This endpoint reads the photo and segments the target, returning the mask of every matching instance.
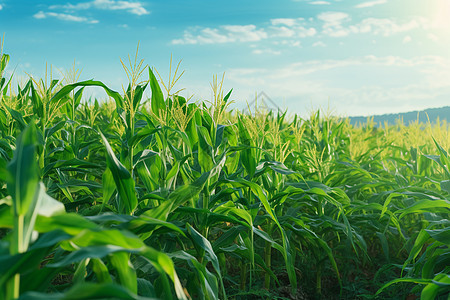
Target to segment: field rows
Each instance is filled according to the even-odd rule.
[[[165,83],[157,80],[158,74],[136,60],[126,67],[129,83],[122,93],[114,91],[99,81],[77,81],[77,71],[63,80],[32,79],[18,87],[13,87],[9,78],[2,77],[10,56],[1,54],[0,70],[0,299],[264,299],[447,299],[450,288],[450,200],[449,125],[445,121],[434,124],[411,123],[377,128],[371,123],[352,127],[347,120],[317,111],[305,119],[282,112],[253,111],[246,114],[228,109],[233,93],[224,93],[221,82],[213,78],[213,99],[203,102],[188,101],[173,90],[178,74]],[[103,88],[109,97],[109,101],[82,101],[83,94],[91,85]],[[151,99],[145,99],[147,89],[151,91]]]

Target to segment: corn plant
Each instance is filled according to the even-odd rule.
[[[223,79],[213,76],[212,99],[183,98],[175,87],[184,73],[179,64],[173,69],[170,61],[168,82],[163,81],[158,71],[146,65],[136,57],[122,64],[129,81],[119,93],[98,80],[79,80],[79,71],[73,70],[62,79],[53,78],[51,66],[45,79],[31,78],[13,90],[11,78],[3,78],[10,56],[1,53],[0,70],[0,289],[1,299],[94,299],[109,298],[132,299],[293,299],[305,297],[321,299],[344,299],[367,298],[392,299],[404,298],[441,299],[448,295],[449,217],[449,128],[447,122],[377,125],[372,121],[354,127],[346,120],[318,110],[305,119],[287,112],[272,112],[259,109],[245,113],[229,109],[233,91],[223,92]],[[110,99],[84,99],[85,91],[92,86],[103,88]]]

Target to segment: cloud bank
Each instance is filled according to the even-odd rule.
[[[93,9],[106,10],[122,10],[127,12],[133,14],[140,16],[142,15],[146,15],[150,13],[144,6],[142,2],[135,2],[127,1],[119,0],[121,1],[111,0],[93,0],[95,1],[85,2],[74,4],[68,3],[64,5],[53,5],[48,8],[53,9],[61,9],[70,11],[85,10]]]

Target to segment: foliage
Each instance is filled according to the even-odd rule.
[[[305,119],[280,112],[255,111],[249,114],[228,111],[232,92],[224,94],[216,76],[212,85],[214,98],[207,103],[194,103],[171,91],[179,78],[178,67],[162,91],[153,70],[136,60],[125,68],[130,81],[122,95],[96,80],[63,82],[53,78],[50,82],[30,80],[14,94],[10,78],[3,78],[9,57],[2,53],[0,67],[0,298],[9,299],[120,299],[240,299],[367,298],[396,299],[416,296],[426,300],[442,297],[450,291],[450,207],[449,138],[448,123],[397,125],[377,128],[370,122],[357,128],[346,120],[316,112]],[[91,86],[102,87],[110,97],[109,102],[82,101],[84,90]],[[150,100],[145,97],[146,89],[152,90]],[[148,69],[148,80],[139,80]]]

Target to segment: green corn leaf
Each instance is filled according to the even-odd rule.
[[[434,213],[438,212],[449,213],[450,211],[450,201],[446,200],[421,200],[416,202],[410,206],[404,209],[399,210],[394,213],[399,214],[400,214],[399,219],[402,219],[405,215],[413,213],[433,212]]]
[[[3,75],[3,73],[6,68],[6,66],[7,66],[10,59],[10,56],[7,54],[2,54],[0,60],[0,77],[4,76]]]
[[[199,233],[191,226],[188,224],[186,224],[186,227],[189,234],[193,242],[196,247],[206,252],[206,257],[211,263],[219,278],[220,283],[222,287],[222,292],[225,298],[226,298],[225,290],[223,284],[220,267],[218,258],[217,257],[212,247],[210,242],[203,236]],[[218,293],[213,293],[216,294]]]
[[[107,164],[113,176],[120,199],[118,204],[118,208],[120,213],[128,214],[132,214],[136,208],[138,203],[137,198],[135,192],[135,185],[134,181],[131,177],[130,173],[122,164],[116,157],[109,143],[102,133],[100,133],[102,139],[107,151]]]
[[[430,279],[424,279],[406,278],[399,278],[391,281],[382,286],[376,293],[375,296],[379,295],[384,290],[388,287],[394,284],[403,282],[421,284],[428,284],[432,283],[432,280]]]
[[[450,290],[450,275],[448,274],[437,274],[433,279],[432,283],[427,284],[422,291],[421,295],[421,299],[426,300],[431,299],[435,299],[439,293],[443,291],[448,293]]]
[[[153,231],[159,228],[164,227],[183,236],[185,236],[184,232],[178,227],[174,224],[157,219],[151,218],[145,215],[141,215],[140,217],[132,220],[127,224],[126,223],[126,228],[136,234],[140,235],[141,239],[145,240],[151,235]]]
[[[65,293],[47,294],[43,293],[31,292],[26,293],[19,298],[21,300],[65,300],[88,299],[94,300],[111,299],[134,300],[155,300],[158,298],[147,298],[138,296],[124,287],[116,284],[106,283],[102,284],[90,283],[82,283],[74,286]]]
[[[27,124],[24,119],[21,113],[5,105],[6,108],[10,114],[13,119],[18,122],[19,126],[19,129],[22,130],[27,127]]]
[[[195,257],[184,251],[178,251],[169,255],[173,258],[184,260],[192,264],[197,272],[197,276],[199,277],[200,285],[199,289],[203,292],[203,298],[208,299],[219,299],[218,290],[218,282],[215,276],[209,272],[207,268],[196,259]]]
[[[13,159],[8,166],[9,176],[8,190],[12,198],[12,205],[17,240],[12,243],[13,250],[12,254],[26,251],[30,241],[36,217],[36,213],[35,208],[37,207],[39,198],[43,196],[39,183],[39,178],[36,159],[36,128],[32,125],[27,127],[18,139],[15,153]]]
[[[50,137],[55,133],[64,127],[66,123],[66,120],[61,120],[53,126],[45,129],[44,138],[46,139]]]
[[[87,271],[87,264],[89,263],[89,259],[84,259],[86,260],[83,260],[77,265],[73,274],[73,276],[72,281],[74,285],[79,284],[85,282]]]
[[[161,90],[158,82],[155,76],[150,67],[149,68],[149,73],[150,85],[152,93],[151,100],[151,107],[152,111],[156,116],[160,116],[161,115],[160,111],[166,109],[165,104],[164,97]]]
[[[440,182],[440,184],[441,190],[446,191],[448,193],[450,193],[450,180],[444,180]]]
[[[251,179],[255,173],[256,169],[256,161],[253,149],[252,148],[248,148],[242,151],[241,152],[241,161],[250,177]],[[253,146],[253,143],[251,139],[247,129],[245,128],[244,123],[241,118],[238,123],[239,133],[239,137],[242,144],[246,146]]]
[[[217,207],[214,211],[215,213],[222,214],[230,214],[234,216],[236,216],[243,219],[247,224],[249,228],[253,228],[253,222],[251,214],[246,210],[244,209],[236,208],[233,202],[229,201],[229,202],[223,204]]]
[[[173,211],[183,204],[194,199],[201,192],[203,188],[210,176],[209,172],[203,174],[192,183],[188,185],[184,185],[178,188],[169,195],[169,198],[157,207],[153,209],[147,211],[143,213],[145,215],[151,218],[159,219],[165,221],[167,220],[169,213]]]
[[[50,102],[55,102],[65,97],[72,91],[76,88],[78,87],[95,86],[102,87],[108,95],[114,99],[118,107],[123,108],[124,108],[124,104],[123,99],[120,95],[120,94],[112,90],[103,83],[101,81],[88,80],[70,84],[65,86],[52,96]]]
[[[145,247],[140,253],[151,262],[153,266],[159,270],[165,272],[169,276],[173,283],[175,289],[176,295],[178,299],[187,300],[187,298],[185,294],[182,286],[175,269],[173,262],[170,257],[165,254],[154,249],[149,247]],[[170,290],[169,293],[170,296]]]
[[[109,260],[111,264],[116,270],[118,274],[121,285],[125,287],[130,291],[137,294],[137,276],[135,270],[130,262],[130,254],[123,252],[117,252],[109,255]]]
[[[77,214],[71,213],[61,214],[54,215],[50,217],[44,216],[38,216],[36,221],[35,230],[39,232],[48,232],[60,229],[67,233],[72,235],[76,235],[83,231],[87,229],[95,230],[99,230],[98,225]]]
[[[76,110],[81,102],[83,92],[85,87],[80,88],[76,93],[75,93],[73,101],[74,101],[74,109]]]
[[[423,247],[423,245],[427,242],[430,237],[429,233],[425,230],[421,230],[418,235],[414,243],[412,250],[411,250],[408,258],[405,262],[402,269],[403,271],[407,265],[408,264],[417,257]]]
[[[430,235],[430,237],[448,246],[450,246],[450,227],[445,228],[430,230],[426,229],[425,231]]]
[[[149,281],[145,279],[141,278],[139,278],[137,279],[138,285],[138,295],[145,297],[156,297],[155,289],[153,284]]]
[[[208,130],[204,127],[201,127],[197,126],[197,133],[199,141],[198,146],[199,144],[198,151],[198,160],[201,167],[202,172],[206,172],[210,171],[213,167],[214,165],[213,150],[211,144],[211,140],[209,136]]]
[[[199,233],[191,226],[188,224],[186,224],[187,230],[195,245],[203,250],[207,253],[207,257],[211,262],[214,268],[219,275],[220,275],[220,268],[219,264],[218,259],[209,241]]]
[[[295,291],[297,287],[297,281],[296,274],[294,268],[294,263],[293,258],[291,252],[290,243],[282,226],[281,225],[270,204],[265,193],[260,186],[255,183],[249,181],[241,178],[233,180],[228,180],[227,182],[232,184],[236,184],[239,186],[245,186],[250,188],[254,194],[258,197],[266,211],[279,228],[282,237],[283,245],[283,256],[285,260],[286,267],[291,285],[292,291]]]
[[[96,276],[98,283],[112,283],[112,279],[109,273],[108,269],[105,264],[101,259],[94,258],[90,258],[90,263],[92,267],[92,269]]]
[[[138,108],[142,100],[142,97],[145,90],[148,84],[144,84],[146,85],[138,85],[135,90],[133,101],[133,107],[134,111],[138,111]]]
[[[99,246],[92,246],[84,247],[79,250],[72,252],[61,259],[55,261],[47,265],[47,267],[52,268],[58,268],[67,266],[91,258],[95,259],[99,259],[118,252],[131,251],[131,250],[119,246],[111,245],[103,245]],[[132,252],[136,253],[139,251],[134,251]]]
[[[219,290],[218,286],[219,286],[218,282],[215,276],[209,272],[209,271],[204,265],[199,263],[198,260],[193,259],[195,260],[191,260],[192,263],[197,270],[200,278],[201,286],[205,299],[217,300],[221,299],[219,297]]]
[[[13,279],[14,275],[20,273],[25,273],[33,269],[38,268],[44,256],[50,250],[46,248],[40,248],[29,251],[13,255],[5,254],[7,255],[0,255],[0,290],[1,292],[6,285],[9,279]]]
[[[114,193],[115,189],[116,191],[114,180],[112,173],[110,169],[106,169],[102,176],[102,199],[103,205],[106,205],[109,201]]]

